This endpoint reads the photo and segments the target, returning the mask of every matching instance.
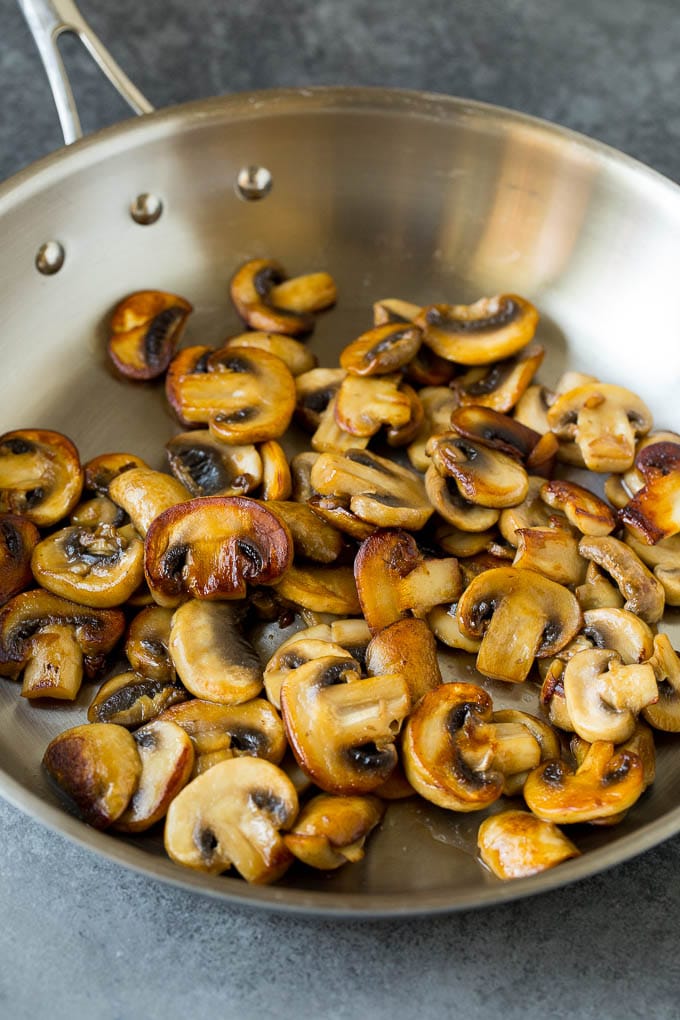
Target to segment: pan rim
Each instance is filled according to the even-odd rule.
[[[166,138],[178,130],[187,131],[222,122],[304,114],[383,113],[454,121],[466,117],[477,118],[488,131],[501,130],[505,124],[518,124],[556,143],[569,143],[574,150],[617,167],[653,189],[667,191],[678,202],[680,186],[656,170],[605,143],[558,124],[517,111],[481,101],[431,92],[373,87],[316,86],[307,88],[264,90],[194,100],[112,125],[37,160],[0,184],[0,216],[50,184],[104,161],[134,143],[141,144]],[[335,893],[278,886],[250,886],[238,878],[209,876],[188,871],[131,843],[114,840],[40,797],[0,768],[0,795],[13,806],[61,836],[107,860],[158,881],[215,898],[235,906],[252,907],[294,915],[351,920],[395,919],[449,913],[495,906],[547,892],[597,874],[638,855],[680,832],[680,806],[606,847],[593,850],[555,870],[507,883],[492,883],[466,894],[446,889],[392,893]]]

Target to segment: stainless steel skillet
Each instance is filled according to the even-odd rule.
[[[125,385],[111,375],[102,354],[106,317],[122,295],[139,287],[158,287],[186,294],[196,306],[186,340],[214,344],[238,328],[225,285],[235,265],[249,256],[274,254],[293,272],[324,266],[337,278],[342,296],[336,310],[321,319],[311,342],[324,363],[334,363],[340,347],[365,327],[372,300],[392,294],[418,301],[471,299],[504,289],[528,295],[543,312],[539,336],[551,352],[541,374],[549,382],[567,363],[633,387],[650,402],[659,423],[680,428],[675,392],[680,380],[679,314],[673,298],[680,253],[680,189],[620,154],[563,130],[502,110],[438,96],[371,90],[334,89],[256,94],[204,101],[129,122],[61,151],[15,178],[0,190],[0,291],[2,363],[0,429],[37,425],[63,430],[77,442],[84,458],[106,449],[130,449],[160,465],[162,445],[175,428],[158,389]],[[39,760],[51,735],[81,719],[89,690],[78,708],[42,709],[22,702],[13,683],[0,685],[0,792],[35,817],[95,850],[146,873],[230,900],[290,910],[390,916],[466,908],[538,892],[610,866],[680,830],[680,757],[672,739],[661,740],[659,778],[621,828],[580,835],[583,858],[531,880],[503,886],[480,869],[474,857],[475,820],[407,804],[394,805],[363,864],[329,878],[298,876],[275,888],[257,889],[230,877],[214,879],[179,870],[163,857],[154,837],[133,842],[98,834],[64,813],[40,772]],[[238,192],[239,173],[251,166],[270,172],[273,188],[260,201],[245,201]],[[62,246],[63,266],[47,276],[35,267],[37,253],[50,241]],[[163,202],[157,222],[140,225],[129,213],[132,204],[148,219],[158,207],[144,193]],[[61,250],[52,244],[38,261],[47,270],[57,267]],[[74,8],[42,7],[74,18]],[[447,670],[462,668],[447,657]]]

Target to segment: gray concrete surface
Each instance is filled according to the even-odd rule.
[[[219,1016],[225,1018],[359,1017],[572,1018],[678,1017],[680,991],[680,837],[630,862],[567,889],[490,910],[414,921],[338,924],[237,909],[126,872],[75,846],[0,801],[0,1016],[17,1020],[28,1018],[115,1020]],[[557,121],[602,139],[680,181],[680,11],[676,0],[392,0],[288,0],[236,3],[174,0],[82,0],[83,11],[151,101],[161,106],[205,95],[267,86],[318,84],[376,84],[431,89],[494,102]],[[57,121],[36,53],[13,0],[2,0],[0,7],[0,179],[59,145]],[[124,116],[124,108],[71,41],[64,48],[88,130]]]

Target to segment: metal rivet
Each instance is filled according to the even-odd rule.
[[[138,195],[131,205],[130,209],[131,215],[134,221],[141,225],[150,225],[156,222],[161,216],[163,209],[163,204],[160,198],[153,194],[149,193],[143,193]]]
[[[236,184],[237,191],[242,198],[251,201],[262,199],[270,192],[273,184],[273,179],[269,170],[264,167],[251,165],[242,168],[238,174]]]
[[[48,241],[41,246],[36,254],[35,263],[36,267],[41,274],[46,275],[52,275],[58,272],[62,268],[65,258],[65,251],[62,245],[56,241]]]

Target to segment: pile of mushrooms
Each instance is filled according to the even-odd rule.
[[[247,329],[219,347],[177,347],[193,306],[177,295],[147,290],[127,297],[112,313],[109,352],[117,371],[134,381],[161,378],[182,431],[167,441],[167,473],[128,453],[104,454],[83,465],[72,441],[54,431],[25,429],[0,436],[0,671],[29,699],[77,700],[83,679],[99,681],[84,721],[55,737],[44,752],[43,766],[83,819],[99,829],[136,833],[161,824],[168,855],[181,865],[215,874],[233,868],[249,882],[275,882],[296,862],[327,871],[358,860],[391,800],[418,796],[449,812],[479,812],[479,857],[500,879],[532,875],[578,854],[578,824],[611,825],[622,819],[654,779],[654,730],[680,732],[680,661],[661,625],[665,606],[680,606],[680,436],[652,432],[652,415],[638,396],[619,386],[569,372],[551,390],[534,380],[544,351],[533,343],[539,314],[523,297],[502,294],[472,304],[419,306],[397,298],[378,301],[366,330],[343,349],[338,367],[321,367],[301,338],[338,295],[327,272],[288,279],[276,261],[256,258],[237,269],[230,294]],[[506,684],[534,684],[540,715],[496,707]],[[441,644],[473,657],[479,682],[469,664],[444,683],[437,652]],[[252,633],[264,621],[280,623],[279,645],[264,655]],[[281,441],[291,427],[308,432],[310,448],[288,460]]]

